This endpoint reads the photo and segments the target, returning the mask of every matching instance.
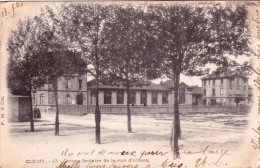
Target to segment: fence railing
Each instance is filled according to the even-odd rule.
[[[237,114],[246,113],[250,111],[250,106],[242,105],[244,106],[205,106],[183,105],[179,105],[179,107],[180,113],[184,114],[195,113],[235,113]],[[131,114],[143,115],[156,114],[173,114],[174,108],[173,106],[162,106],[164,105],[158,106],[142,106],[138,105],[140,106],[130,106]],[[95,113],[95,105],[59,105],[59,110],[61,114],[76,115],[84,115],[90,113]],[[106,114],[126,114],[127,112],[127,107],[124,105],[100,105],[100,107],[101,113]],[[51,107],[54,108],[51,110],[55,111],[55,107]]]
[[[250,111],[250,106],[204,106],[184,105],[179,105],[180,114],[181,113],[185,114],[186,113],[246,113]],[[173,106],[130,106],[131,112],[133,114],[141,114],[139,115],[146,114],[173,114],[174,108]],[[127,113],[127,109],[126,106],[108,105],[110,106],[105,105],[101,105],[100,107],[101,113],[108,114],[123,114]],[[94,105],[90,105],[86,108],[88,108],[88,113],[94,113],[95,111],[95,107]]]

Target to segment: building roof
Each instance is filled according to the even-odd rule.
[[[195,94],[199,94],[203,93],[201,91],[201,87],[195,86],[188,86],[186,83],[182,82],[181,81],[180,86],[184,86],[188,88],[191,88],[192,89],[192,93]],[[168,80],[166,81],[161,83],[160,85],[161,85],[169,89],[173,89],[174,87],[174,81],[172,80]]]
[[[132,90],[150,90],[165,91],[169,91],[169,89],[163,86],[150,82],[149,84],[141,85],[137,85],[129,88]],[[101,83],[99,83],[99,88],[102,89],[125,89],[127,88],[122,85],[116,86],[118,85],[105,85]],[[88,82],[87,85],[88,88],[95,88],[95,80],[92,80]]]
[[[162,82],[159,84],[165,87],[171,89],[169,88],[174,88],[174,81],[172,80],[168,80],[164,82]]]
[[[209,74],[206,76],[200,79],[203,79],[201,80],[206,79],[214,79],[229,78],[238,77],[247,78],[242,72],[234,71],[233,71],[229,69],[225,71],[223,70],[215,71],[211,74]]]

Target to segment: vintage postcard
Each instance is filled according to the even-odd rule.
[[[260,79],[260,1],[182,1],[170,2],[156,1],[56,2],[20,2],[5,2],[0,4],[0,64],[0,168],[7,168],[158,168],[260,168],[260,110],[259,101]]]

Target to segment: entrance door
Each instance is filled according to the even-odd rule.
[[[76,96],[77,104],[78,105],[83,105],[83,95],[84,94],[80,93]]]

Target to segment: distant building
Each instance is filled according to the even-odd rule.
[[[139,105],[147,106],[156,105],[168,105],[172,103],[171,99],[172,99],[171,95],[170,90],[163,86],[148,82],[147,84],[143,84],[143,85],[138,84],[132,87],[130,87],[130,103],[132,106]],[[127,103],[127,96],[126,87],[122,86],[123,85],[118,86],[114,86],[106,85],[99,83],[99,105],[115,105],[119,106],[128,104]],[[88,104],[91,105],[95,105],[96,103],[95,85],[95,81],[93,80],[88,82]]]
[[[190,86],[182,82],[179,87],[179,104],[195,105],[199,105],[201,101],[202,95],[201,87],[195,86]],[[175,104],[174,103],[174,84],[173,80],[167,80],[169,81],[163,82],[160,84],[170,90],[171,96],[171,101],[172,99],[171,105]]]
[[[58,83],[58,102],[60,106],[64,105],[68,105],[74,106],[79,105],[86,105],[82,108],[93,107],[96,103],[95,84],[94,80],[87,82],[87,78],[85,74],[84,76],[64,77],[59,78]],[[157,84],[150,82],[143,83],[142,85],[138,84],[134,86],[130,87],[130,105],[133,106],[174,106],[174,98],[173,81],[168,79],[168,81]],[[105,85],[99,82],[99,105],[102,107],[106,107],[110,106],[117,107],[124,107],[127,103],[127,98],[126,87],[122,86],[123,85],[117,86]],[[55,99],[54,90],[52,84],[44,84],[39,88],[33,92],[33,106],[40,108],[40,112],[55,111]],[[181,105],[196,105],[200,104],[201,99],[202,95],[201,88],[197,86],[189,86],[185,83],[181,83],[179,90],[179,100],[178,100]],[[67,108],[64,106],[64,110]]]
[[[231,105],[248,104],[249,101],[251,101],[249,97],[249,93],[248,78],[246,77],[242,74],[235,71],[228,70],[226,71],[220,71],[214,72],[214,73],[202,78],[203,105]]]
[[[170,106],[174,105],[174,98],[173,81],[171,80],[167,80],[169,81],[163,82],[159,85],[151,82],[147,84],[143,85],[136,85],[130,88],[130,104],[133,105],[159,106],[163,106],[167,105]],[[99,85],[100,90],[99,95],[99,105],[126,105],[126,98],[127,96],[126,89],[123,85],[118,86],[114,86],[104,85],[101,82]],[[191,104],[197,105],[202,97],[201,88],[196,86],[189,86],[184,83],[181,83],[179,89],[179,104],[193,105]],[[95,105],[96,101],[95,94],[95,81],[93,80],[88,83],[88,105]]]

